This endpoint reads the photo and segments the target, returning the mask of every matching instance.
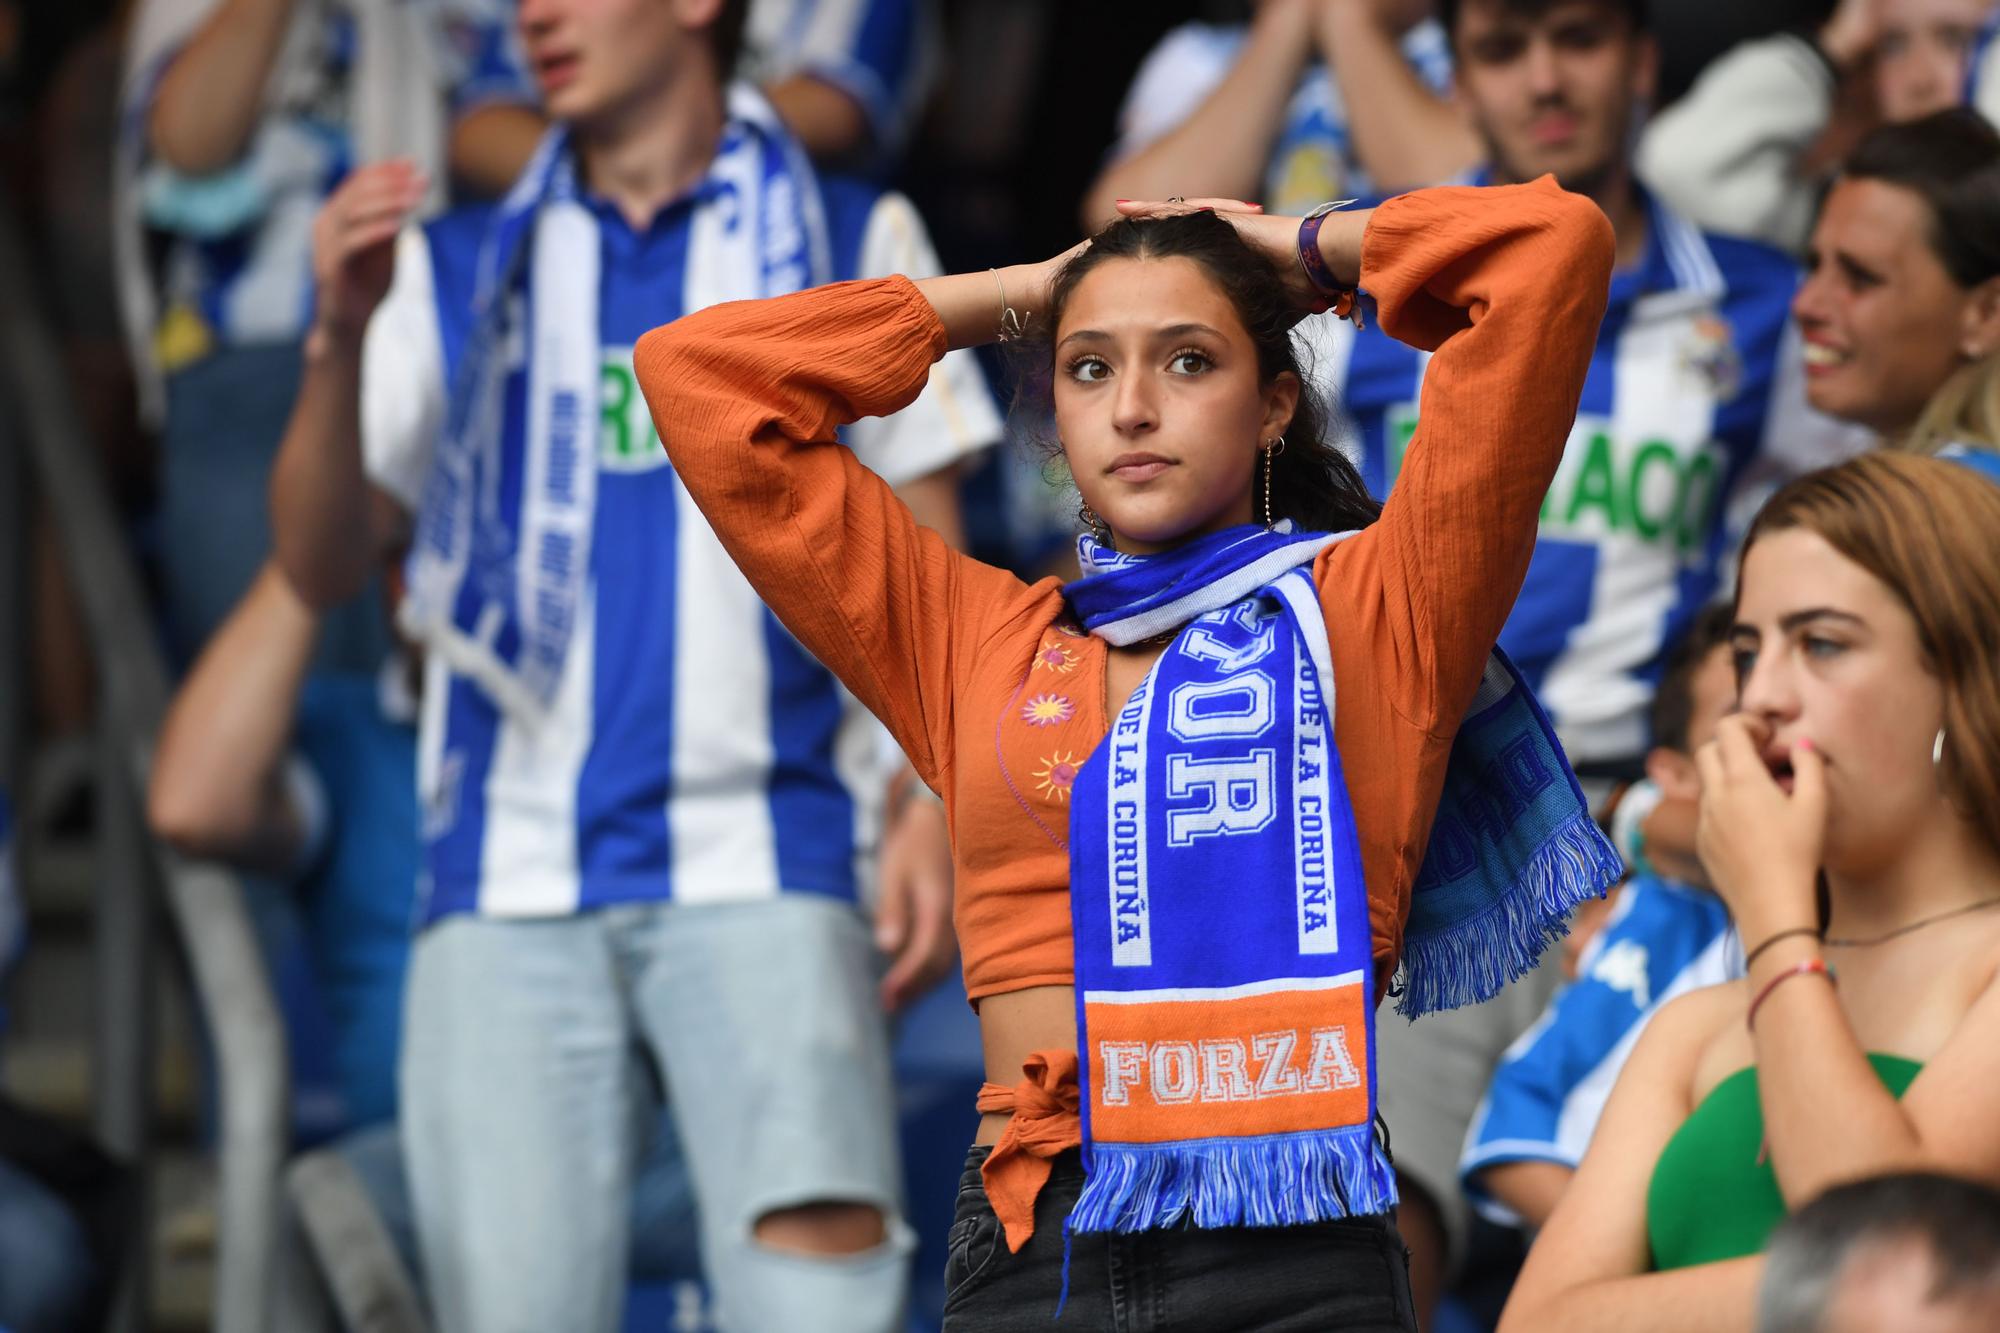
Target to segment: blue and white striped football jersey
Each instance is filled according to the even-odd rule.
[[[1577,979],[1554,996],[1542,1016],[1508,1048],[1472,1121],[1460,1168],[1470,1198],[1486,1214],[1509,1224],[1518,1220],[1478,1187],[1478,1173],[1491,1166],[1529,1159],[1574,1167],[1580,1162],[1617,1077],[1650,1017],[1675,996],[1742,974],[1740,947],[1720,898],[1705,890],[1656,877],[1640,875],[1623,886],[1607,923],[1579,960]]]
[[[1352,150],[1348,112],[1336,79],[1323,61],[1308,65],[1289,103],[1269,156],[1261,198],[1270,213],[1300,214],[1327,200],[1373,194],[1377,188]],[[1192,22],[1173,29],[1150,52],[1134,78],[1121,112],[1114,158],[1129,155],[1169,132],[1188,118],[1226,76],[1246,41],[1248,26]],[[1442,97],[1450,90],[1452,71],[1448,39],[1435,20],[1414,26],[1402,39],[1403,54],[1428,88]]]
[[[587,196],[601,233],[600,330],[602,361],[595,516],[588,582],[549,719],[538,728],[500,710],[480,688],[433,657],[427,667],[417,775],[426,821],[425,920],[461,911],[501,916],[555,915],[631,901],[720,902],[802,891],[855,901],[865,885],[893,748],[878,724],[781,626],[736,568],[674,474],[633,376],[630,350],[640,334],[685,312],[692,206],[685,198],[637,232],[610,205]],[[475,262],[488,213],[456,211],[402,238],[393,289],[370,326],[363,367],[363,445],[370,477],[414,511],[419,503],[456,363],[469,332]],[[926,475],[998,440],[1002,427],[981,373],[967,353],[941,361],[920,398],[895,417],[857,422],[844,436],[860,457],[894,485]],[[821,181],[837,278],[937,271],[920,218],[905,199],[848,183]],[[505,398],[501,487],[520,486],[526,350],[516,345]]]
[[[1806,407],[1798,336],[1788,308],[1800,275],[1789,257],[1760,244],[1705,233],[1656,201],[1647,200],[1647,247],[1639,263],[1617,270],[1567,450],[1541,511],[1540,541],[1501,642],[1546,706],[1573,761],[1630,760],[1648,745],[1646,716],[1663,655],[1700,607],[1720,592],[1731,565],[1737,533],[1767,489],[1786,476],[1841,460],[1867,446],[1868,437]],[[1415,428],[1427,355],[1380,332],[1322,318],[1302,326],[1313,345],[1316,377],[1352,421],[1350,448],[1374,494],[1388,494]]]

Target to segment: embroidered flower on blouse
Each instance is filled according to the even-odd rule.
[[[1075,706],[1068,697],[1052,693],[1045,693],[1030,698],[1023,707],[1022,716],[1025,721],[1036,726],[1047,726],[1067,722],[1075,714]]]
[[[1076,756],[1070,752],[1060,752],[1043,760],[1042,766],[1032,774],[1038,781],[1038,788],[1045,797],[1066,803],[1077,775]]]
[[[1045,668],[1060,674],[1065,674],[1073,670],[1077,664],[1077,657],[1071,650],[1060,643],[1045,641],[1036,653],[1034,660],[1034,668],[1039,669]]]

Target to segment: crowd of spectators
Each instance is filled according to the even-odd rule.
[[[702,1277],[730,1330],[901,1328],[915,1246],[894,1137],[891,1019],[952,974],[946,820],[884,732],[757,600],[672,473],[633,377],[632,344],[649,328],[712,303],[890,272],[922,277],[1095,231],[1128,199],[1252,198],[1277,215],[1424,187],[1557,180],[1610,218],[1618,257],[1587,383],[1502,646],[1535,688],[1630,878],[1575,919],[1570,946],[1484,1004],[1380,1029],[1381,1090],[1422,1326],[1705,1328],[1989,1327],[2000,1315],[2000,1143],[1964,1100],[1983,1075],[2000,873],[2000,141],[2000,7],[1991,0],[1836,0],[1718,52],[1662,105],[1673,28],[1647,0],[1274,0],[1161,9],[1072,125],[1025,104],[1026,50],[1069,47],[1062,8],[871,0],[137,0],[118,15],[123,77],[95,149],[114,168],[98,221],[126,335],[130,414],[157,440],[152,502],[134,506],[180,688],[158,742],[148,814],[159,838],[241,869],[304,1070],[325,1074],[295,1126],[353,1168],[442,1330],[613,1329],[632,1277]],[[913,404],[844,438],[946,540],[1027,573],[1062,568],[1075,502],[1022,446],[1044,423],[1004,418],[1018,365],[951,353]],[[1813,742],[1866,774],[1881,808],[1813,846],[1794,920],[1755,895],[1755,829],[1715,791],[1810,718]],[[1294,331],[1371,492],[1391,492],[1423,406],[1429,358],[1372,325],[1319,317]],[[0,1154],[0,1329],[78,1328],[95,1262],[49,1181]],[[1012,210],[1011,236],[943,195],[1029,121],[1053,125],[1062,198]],[[8,794],[0,789],[0,968],[18,951]],[[586,465],[553,478],[523,464],[524,442],[567,431]],[[1749,1020],[1793,1025],[1813,1051],[1774,1065]],[[1838,676],[1839,652],[1889,654],[1879,676]],[[1817,759],[1784,758],[1787,794],[1824,781]],[[1927,833],[1940,790],[1974,831]],[[1928,921],[1976,898],[1948,942]]]

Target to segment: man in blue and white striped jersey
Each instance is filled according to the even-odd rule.
[[[901,1218],[877,954],[861,913],[889,777],[880,731],[758,601],[673,474],[631,376],[630,347],[642,330],[697,307],[855,276],[936,270],[919,218],[901,198],[817,176],[760,93],[726,81],[743,21],[740,3],[523,0],[520,37],[554,127],[505,201],[396,235],[422,184],[396,164],[356,174],[318,221],[319,325],[272,491],[280,562],[303,596],[324,604],[356,586],[372,534],[414,540],[403,619],[429,650],[418,758],[427,834],[420,934],[412,955],[402,1062],[404,1134],[432,1303],[447,1332],[613,1328],[621,1289],[635,1049],[657,1060],[669,1088],[701,1206],[704,1256],[724,1328],[880,1331],[899,1326],[911,1238]],[[951,469],[1000,433],[977,367],[961,355],[942,362],[918,400],[894,418],[857,424],[848,441],[933,524],[951,527]],[[892,1003],[949,965],[948,888],[924,877],[885,879]],[[912,800],[899,813],[944,846],[937,807]]]
[[[1460,1164],[1461,1177],[1476,1206],[1503,1223],[1537,1228],[1545,1222],[1584,1154],[1615,1080],[1651,1016],[1677,995],[1741,975],[1741,949],[1723,902],[1704,884],[1671,878],[1645,865],[1617,891],[1603,923],[1577,957],[1575,980],[1553,998],[1540,1019],[1509,1047],[1475,1116]],[[1689,802],[1699,800],[1700,782],[1693,755],[1736,704],[1736,676],[1727,634],[1734,617],[1726,604],[1707,607],[1671,656],[1652,710],[1656,744],[1646,760],[1650,778],[1664,794]]]

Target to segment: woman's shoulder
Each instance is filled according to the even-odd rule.
[[[1690,1106],[1697,1105],[1704,1096],[1730,1074],[1754,1061],[1743,1022],[1749,1000],[1748,981],[1737,979],[1694,989],[1664,1003],[1647,1026],[1646,1040],[1670,1047],[1686,1072]]]

